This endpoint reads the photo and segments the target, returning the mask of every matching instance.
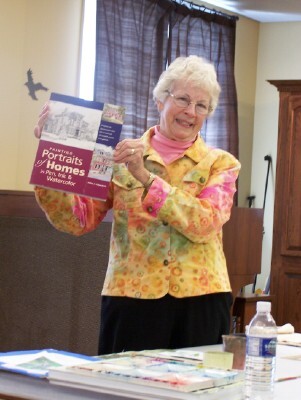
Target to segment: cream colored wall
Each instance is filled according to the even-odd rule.
[[[292,22],[288,23],[268,23],[260,24],[257,73],[253,149],[251,184],[251,190],[256,196],[255,207],[263,207],[265,182],[267,170],[267,161],[263,161],[266,154],[272,156],[272,166],[269,178],[265,209],[262,264],[262,273],[258,278],[258,288],[263,287],[266,279],[270,272],[272,245],[274,201],[276,172],[277,150],[279,94],[276,88],[267,82],[267,80],[294,79],[301,79],[301,54],[300,50],[301,22]]]
[[[253,139],[254,121],[254,108],[256,89],[257,61],[259,30],[260,23],[243,17],[240,17],[237,22],[236,35],[235,64],[235,74],[238,103],[238,118],[239,140],[239,159],[242,166],[241,171],[239,176],[238,205],[242,207],[248,207],[248,202],[247,198],[250,194],[251,171]]]
[[[37,141],[33,136],[33,127],[43,104],[47,101],[50,91],[54,91],[74,95],[78,94],[79,57],[82,10],[82,0],[0,0],[0,47],[1,51],[0,80],[0,189],[17,190],[33,190],[28,182],[37,145]],[[37,92],[38,101],[34,101],[29,97],[27,89],[24,85],[27,79],[26,72],[30,67],[33,71],[34,81],[40,81],[49,88],[49,92]]]

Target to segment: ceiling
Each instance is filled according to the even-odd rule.
[[[231,12],[232,13],[250,18],[259,22],[280,22],[301,21],[301,0],[205,0],[202,2],[199,0],[193,0],[194,3],[198,4],[202,4],[206,3],[211,5],[211,8],[217,7]]]

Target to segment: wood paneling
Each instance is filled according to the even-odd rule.
[[[262,249],[263,227],[263,209],[247,208],[241,208],[233,207],[230,220],[225,224],[223,236],[224,250],[226,258],[233,294],[235,297],[244,285],[253,284],[255,275],[261,273],[261,259]]]
[[[38,206],[33,193],[2,191],[0,195],[0,329],[0,351],[25,350],[44,348],[52,348],[66,350],[91,355],[97,354],[100,320],[101,292],[108,262],[111,223],[103,222],[94,232],[78,237],[59,232],[51,226]]]
[[[0,216],[8,216],[31,217],[44,217],[45,215],[38,205],[35,200],[34,192],[24,191],[18,191],[0,190]]]

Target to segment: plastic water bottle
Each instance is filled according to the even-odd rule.
[[[257,302],[256,313],[246,330],[247,339],[246,352],[245,377],[245,399],[258,400],[268,400],[273,398],[274,385],[275,363],[277,336],[277,328],[274,320],[271,314],[271,302]]]

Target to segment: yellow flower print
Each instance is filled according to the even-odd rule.
[[[201,286],[207,286],[208,284],[208,278],[205,276],[203,276],[199,278],[199,282]]]
[[[178,267],[174,267],[173,269],[172,267],[172,274],[176,276],[178,276],[182,275],[182,269]]]
[[[208,219],[207,218],[203,218],[200,220],[200,224],[204,227],[208,225]]]
[[[145,230],[145,226],[141,225],[138,225],[136,228],[137,232],[141,234],[144,233],[145,233],[146,229]]]
[[[178,292],[180,289],[179,285],[174,285],[171,287],[171,291],[174,292]]]
[[[123,279],[118,279],[116,283],[116,286],[120,288],[125,286],[125,280]]]

